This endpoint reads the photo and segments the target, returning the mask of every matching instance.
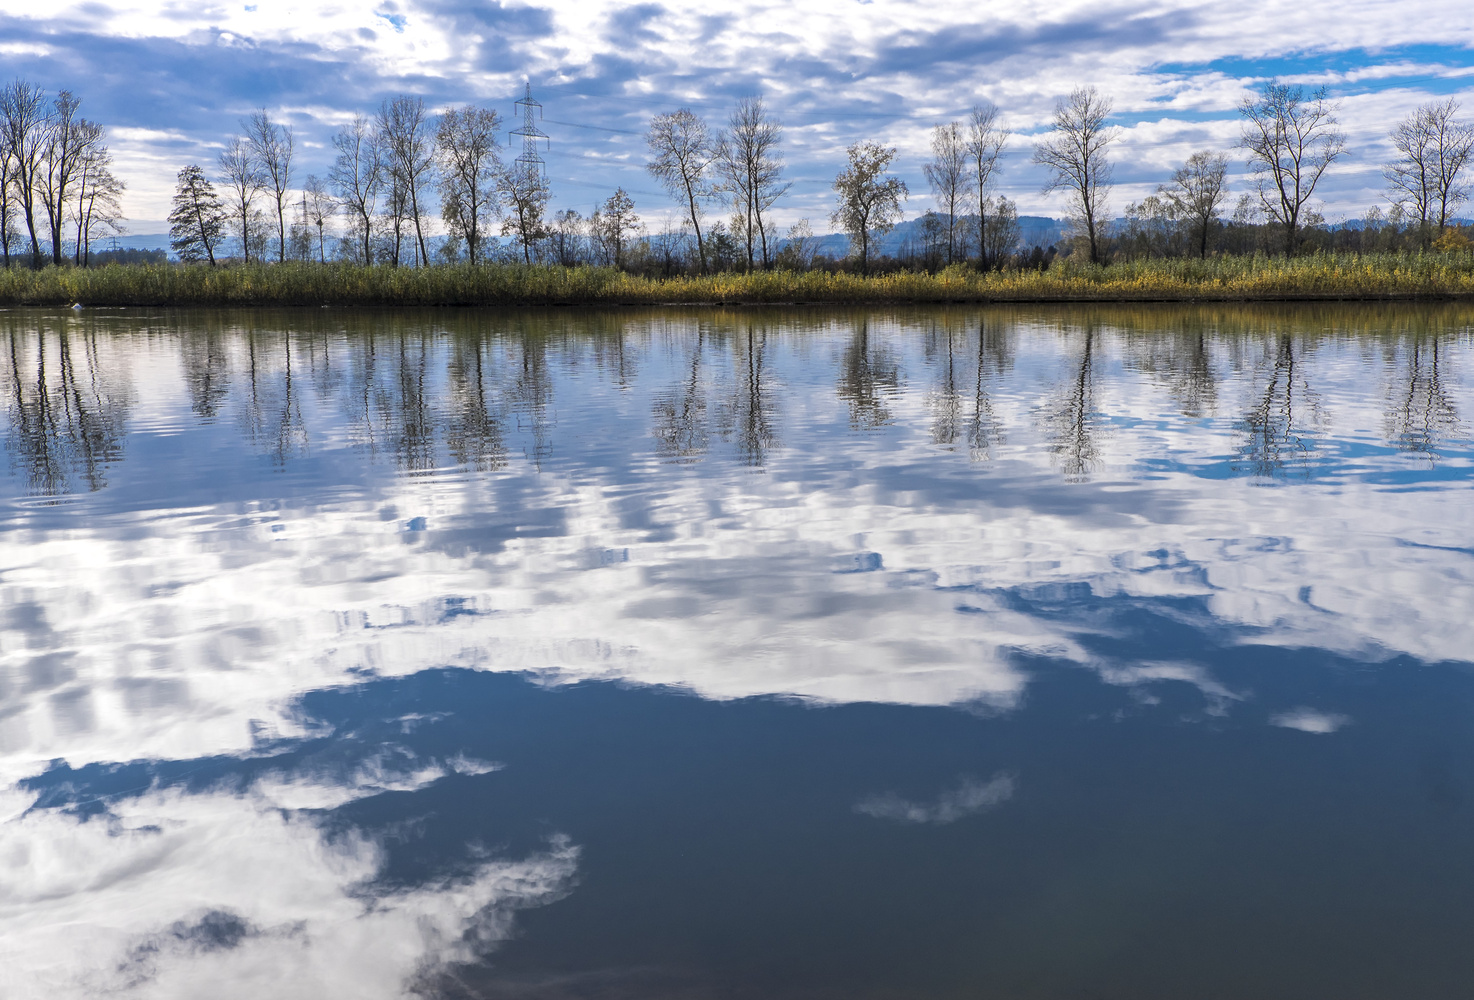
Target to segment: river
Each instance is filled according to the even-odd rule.
[[[0,513],[0,993],[7,998],[461,998],[1246,998],[1464,997],[1474,976],[1474,336],[1474,307],[1310,306],[509,311],[0,311],[6,457]]]

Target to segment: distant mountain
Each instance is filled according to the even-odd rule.
[[[1061,220],[1036,216],[1019,216],[1020,245],[1027,250],[1037,245],[1046,248],[1060,242],[1067,224]],[[914,252],[921,244],[921,222],[919,217],[900,222],[889,234],[877,241],[875,252],[877,256],[897,256],[907,252]],[[163,250],[173,259],[178,259],[171,250],[169,233],[140,233],[108,238],[94,243],[94,250],[99,252],[111,249]],[[849,249],[849,238],[840,232],[817,236],[816,253],[835,258],[845,257]],[[445,240],[444,236],[427,237],[427,247],[433,255]],[[959,223],[975,232],[976,215],[959,218]],[[511,243],[508,237],[497,242]]]
[[[94,241],[92,247],[95,252],[117,249],[163,250],[172,254],[169,233],[149,233],[147,234],[127,234]]]
[[[1365,227],[1365,219],[1350,219],[1339,222],[1328,224],[1327,228],[1333,231],[1341,230],[1362,231]],[[1462,227],[1474,225],[1474,220],[1463,218],[1450,218],[1447,223],[1449,226]]]
[[[1045,248],[1059,243],[1067,226],[1064,221],[1039,216],[1019,216],[1020,245],[1027,250],[1037,245]],[[888,234],[877,241],[875,250],[876,256],[897,256],[919,247],[922,241],[921,219],[919,217],[901,222]],[[816,253],[837,258],[848,254],[849,240],[845,234],[833,233],[818,237]],[[976,214],[959,217],[959,223],[970,232],[975,232],[977,224]]]

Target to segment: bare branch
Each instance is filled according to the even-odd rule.
[[[1101,263],[1105,221],[1105,198],[1109,191],[1112,168],[1106,156],[1107,146],[1118,138],[1119,130],[1105,123],[1112,109],[1111,101],[1090,88],[1078,88],[1056,105],[1053,137],[1035,144],[1033,161],[1052,170],[1052,180],[1044,189],[1046,193],[1061,188],[1068,189],[1074,202],[1073,208],[1077,224],[1087,235],[1092,263]]]

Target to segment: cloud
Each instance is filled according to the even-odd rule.
[[[322,799],[300,775],[290,781],[264,782],[243,792],[159,790],[113,801],[107,814],[87,819],[62,809],[26,809],[20,792],[3,793],[0,828],[0,954],[9,1000],[63,1000],[104,995],[186,1000],[206,994],[228,1000],[265,996],[309,1000],[320,996],[397,999],[414,980],[450,963],[474,959],[508,936],[518,909],[552,902],[569,890],[579,851],[564,838],[554,837],[545,850],[517,860],[480,859],[460,873],[415,886],[380,883],[384,852],[375,840],[355,831],[332,831],[315,816],[282,805]]]
[[[905,823],[943,825],[996,806],[1012,798],[1016,783],[1013,776],[1000,772],[987,782],[968,776],[963,777],[956,788],[940,794],[934,802],[920,803],[904,799],[892,792],[867,797],[854,806],[855,812],[877,818],[894,820]]]
[[[1272,716],[1270,721],[1272,725],[1293,729],[1308,733],[1322,735],[1334,733],[1352,721],[1347,715],[1328,713],[1305,707],[1300,707],[1293,710]]]
[[[1230,8],[1173,1],[1150,11],[1071,0],[1047,8],[899,2],[865,5],[839,0],[800,4],[753,0],[725,7],[718,17],[696,0],[657,3],[487,3],[470,0],[413,0],[381,5],[299,5],[280,0],[226,8],[64,0],[9,16],[5,51],[13,71],[53,89],[71,86],[83,95],[87,112],[112,126],[185,131],[194,150],[159,144],[139,133],[115,144],[129,175],[128,211],[136,218],[163,218],[174,172],[187,161],[211,159],[242,113],[256,107],[332,109],[330,114],[293,116],[304,141],[301,173],[325,173],[331,131],[345,117],[402,90],[422,95],[434,106],[477,100],[509,112],[526,79],[557,121],[642,131],[650,115],[685,103],[720,120],[737,97],[760,92],[788,126],[786,149],[796,187],[779,213],[786,220],[824,208],[843,147],[859,137],[876,138],[902,147],[901,173],[913,185],[913,213],[928,205],[921,169],[931,123],[957,116],[981,97],[999,103],[1009,126],[1029,134],[1045,125],[1055,99],[1078,83],[1093,83],[1115,98],[1125,124],[1146,109],[1233,126],[1237,99],[1267,75],[1326,74],[1340,95],[1381,87],[1406,87],[1390,109],[1344,109],[1349,130],[1374,142],[1387,130],[1386,113],[1402,114],[1470,67],[1474,28],[1431,0],[1359,8],[1353,16],[1328,1],[1289,6],[1262,1]],[[591,192],[637,181],[645,155],[639,137],[555,126],[550,165],[555,201],[585,206]],[[1007,157],[1002,188],[1028,211],[1060,215],[1061,202],[1044,197],[1023,135]],[[1145,189],[1165,177],[1162,147],[1129,134],[1117,151],[1122,168],[1148,161],[1155,175],[1124,179]],[[1331,172],[1323,187],[1329,205],[1360,208],[1368,192],[1341,171]],[[673,213],[670,201],[653,195],[639,206],[648,214]],[[1352,163],[1379,163],[1380,153],[1353,142]],[[592,175],[589,157],[603,160]]]
[[[1214,679],[1208,671],[1200,665],[1188,663],[1144,663],[1124,665],[1101,662],[1093,665],[1103,680],[1107,683],[1133,687],[1157,682],[1170,681],[1186,683],[1198,688],[1208,703],[1208,715],[1226,715],[1230,704],[1245,699],[1245,695],[1233,691]]]

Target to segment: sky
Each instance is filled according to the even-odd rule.
[[[1330,220],[1357,217],[1386,197],[1381,165],[1392,156],[1386,130],[1420,104],[1455,96],[1474,115],[1474,6],[1435,0],[1215,4],[1185,0],[1130,4],[1062,0],[1048,4],[863,0],[624,3],[397,0],[361,4],[258,0],[253,3],[138,0],[0,0],[0,71],[54,91],[66,87],[82,98],[84,114],[107,125],[133,233],[161,232],[177,170],[191,162],[210,168],[243,117],[259,107],[292,126],[297,142],[297,178],[327,173],[335,130],[396,94],[420,94],[433,109],[477,103],[511,118],[527,84],[541,103],[553,208],[589,210],[621,186],[652,227],[679,209],[647,172],[643,133],[652,115],[686,106],[719,126],[740,98],[760,94],[782,122],[791,191],[775,211],[780,224],[810,218],[816,231],[828,231],[833,181],[849,144],[870,138],[898,147],[897,172],[909,185],[908,219],[933,206],[923,173],[932,125],[961,118],[978,101],[993,101],[1013,134],[998,186],[1026,214],[1063,216],[1064,195],[1043,193],[1044,174],[1029,161],[1033,138],[1044,132],[1055,103],[1077,85],[1092,85],[1113,100],[1116,125],[1114,213],[1156,188],[1194,150],[1232,152],[1234,197],[1249,185],[1239,152],[1237,103],[1270,80],[1329,88],[1348,138],[1348,154],[1323,180],[1321,212]]]

